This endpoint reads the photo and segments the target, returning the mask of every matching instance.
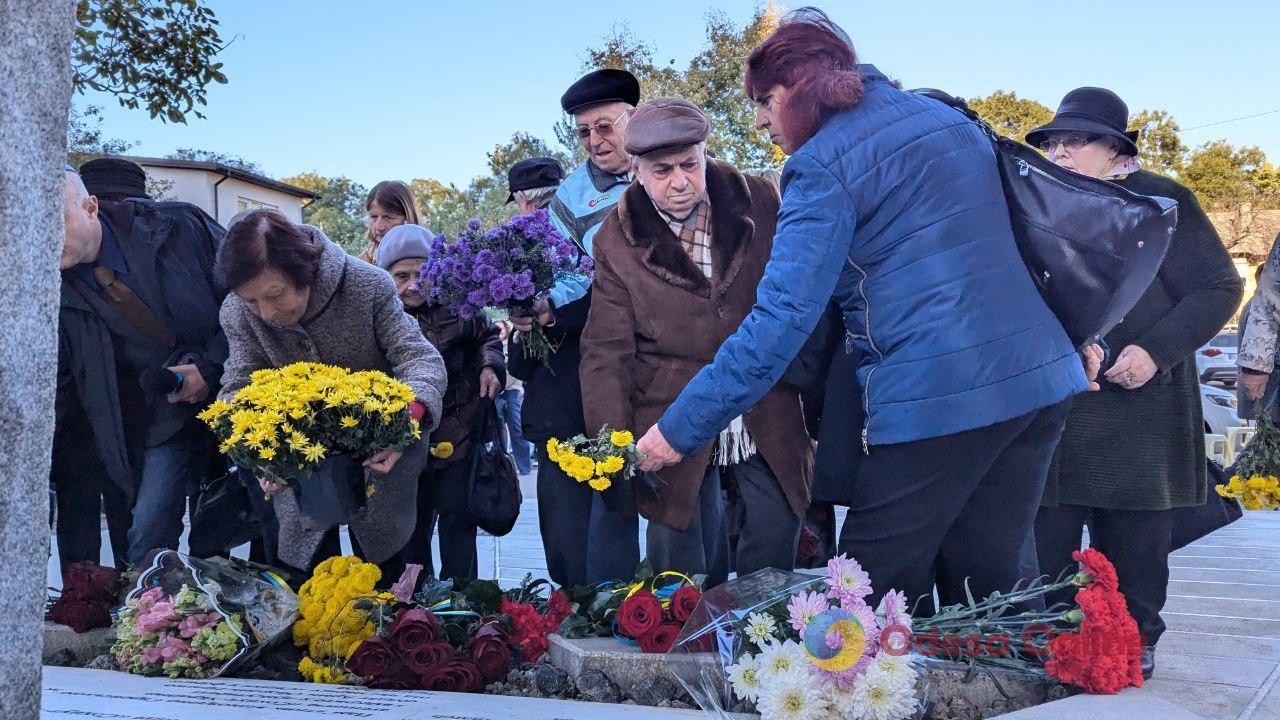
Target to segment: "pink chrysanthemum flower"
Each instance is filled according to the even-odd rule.
[[[857,561],[842,554],[828,561],[828,578],[827,583],[831,590],[831,594],[842,599],[855,599],[860,600],[872,592],[871,578],[868,573],[864,571]]]
[[[891,627],[895,625],[900,625],[910,628],[911,624],[911,618],[907,608],[907,600],[905,594],[899,591],[891,589],[883,596],[877,608],[876,613],[883,627]]]
[[[788,603],[789,619],[791,627],[802,634],[807,626],[816,616],[829,608],[828,600],[823,594],[805,591],[793,596]]]

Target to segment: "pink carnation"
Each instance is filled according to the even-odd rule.
[[[170,601],[164,600],[155,603],[149,610],[138,614],[136,624],[138,634],[146,634],[162,632],[179,621],[181,617],[173,607]]]

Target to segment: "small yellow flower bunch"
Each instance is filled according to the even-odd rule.
[[[633,432],[611,429],[606,426],[593,439],[580,435],[568,441],[561,441],[555,438],[549,439],[546,446],[548,458],[559,466],[562,471],[580,483],[586,483],[594,490],[602,492],[610,488],[615,482],[630,479],[638,472],[637,465],[641,458],[636,448]]]
[[[327,559],[317,566],[311,578],[304,583],[299,592],[299,618],[292,627],[295,645],[308,647],[308,653],[300,662],[298,668],[304,679],[314,683],[342,684],[351,680],[344,671],[346,658],[366,639],[374,635],[375,629],[361,600],[384,604],[395,602],[392,594],[375,592],[374,586],[382,576],[377,565],[364,562],[354,557],[342,556]]]
[[[1250,477],[1246,480],[1237,475],[1230,478],[1227,484],[1214,487],[1219,496],[1238,499],[1245,510],[1275,510],[1280,509],[1280,480],[1275,476],[1267,476],[1257,475]]]
[[[390,447],[406,447],[421,435],[406,409],[415,398],[411,388],[381,372],[349,370],[317,363],[296,363],[282,368],[253,372],[250,384],[240,390],[230,402],[215,401],[198,416],[210,426],[220,443],[219,450],[238,465],[267,478],[305,480],[329,454],[344,454],[360,457]]]
[[[432,445],[429,451],[430,456],[442,460],[449,459],[454,454],[454,447],[452,443],[447,441],[442,442]]]

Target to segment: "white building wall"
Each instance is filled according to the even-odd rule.
[[[234,178],[226,178],[218,173],[202,170],[150,166],[143,164],[150,181],[170,184],[165,197],[160,199],[177,200],[191,203],[199,207],[225,226],[235,214],[245,209],[268,208],[278,210],[295,223],[302,222],[302,198]]]

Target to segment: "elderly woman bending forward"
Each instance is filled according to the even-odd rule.
[[[366,471],[378,474],[378,490],[350,525],[357,554],[370,561],[384,564],[384,576],[399,574],[398,555],[409,539],[415,527],[417,480],[427,461],[426,435],[439,421],[446,376],[441,356],[423,336],[415,322],[404,313],[391,278],[380,270],[349,256],[315,227],[294,224],[278,213],[264,210],[252,213],[227,233],[215,267],[220,281],[231,290],[221,309],[221,322],[231,346],[220,397],[228,400],[247,384],[253,371],[301,362],[319,362],[355,370],[383,371],[412,388],[421,417],[423,439],[406,448],[387,448],[367,459]],[[323,541],[326,555],[338,553],[336,529],[328,532],[303,530],[293,493],[278,493],[273,503],[279,523],[279,558],[296,568],[308,568]],[[279,486],[265,485],[265,492],[278,492]]]

